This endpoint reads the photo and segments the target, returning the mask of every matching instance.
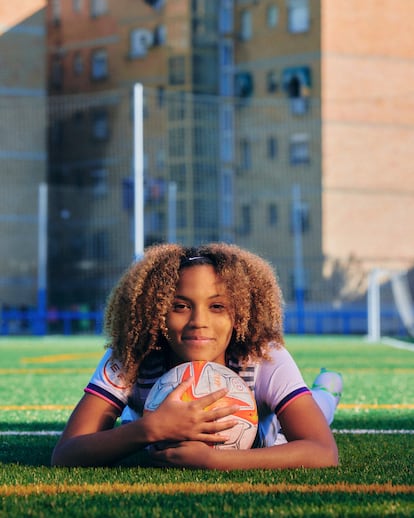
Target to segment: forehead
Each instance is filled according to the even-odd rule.
[[[216,289],[220,288],[221,293],[225,290],[225,288],[223,281],[217,273],[212,265],[193,265],[191,266],[182,268],[180,272],[179,280],[177,285],[177,289],[187,288],[188,289],[195,289],[196,287],[201,290],[214,287]]]

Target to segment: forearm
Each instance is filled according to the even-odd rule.
[[[276,446],[247,450],[228,450],[214,449],[202,443],[192,442],[184,442],[160,451],[154,451],[152,455],[157,465],[206,469],[229,470],[264,469],[282,469],[303,467],[310,468],[322,468],[338,465],[338,457],[336,445],[334,441],[326,443],[303,439]]]
[[[59,466],[100,466],[111,465],[135,453],[146,446],[150,441],[150,435],[147,430],[146,420],[140,420],[132,423],[101,431],[68,437],[63,437],[56,446],[52,456],[52,465]]]
[[[212,458],[213,462],[211,468],[216,469],[224,470],[247,469],[283,469],[303,467],[308,468],[322,468],[326,467],[337,466],[338,462],[338,453],[335,443],[329,446],[320,444],[315,444],[315,442],[306,440],[299,440],[290,443],[264,448],[260,448],[248,450],[216,450]]]

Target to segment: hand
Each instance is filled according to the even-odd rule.
[[[160,467],[185,467],[197,469],[214,469],[214,458],[218,451],[202,442],[190,441],[164,444],[163,446],[154,445],[149,450],[150,457],[153,466]]]
[[[230,418],[222,420],[222,418],[230,416],[239,410],[239,405],[228,405],[214,408],[214,404],[227,394],[227,389],[221,389],[196,400],[188,402],[182,401],[181,398],[187,389],[191,386],[193,379],[191,378],[181,383],[175,390],[174,389],[155,411],[146,413],[144,417],[151,429],[151,442],[170,441],[176,442],[185,441],[199,441],[211,443],[224,443],[228,438],[224,432],[237,424],[237,420]]]

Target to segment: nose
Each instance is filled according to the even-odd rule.
[[[208,322],[207,311],[200,307],[193,307],[191,312],[191,316],[189,322],[189,326],[193,328],[198,328],[207,327]]]

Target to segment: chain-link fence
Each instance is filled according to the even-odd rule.
[[[227,99],[145,88],[143,117],[144,131],[144,206],[139,214],[144,218],[145,245],[173,240],[187,245],[210,241],[231,241],[261,255],[274,265],[285,297],[287,332],[366,332],[366,281],[370,264],[377,258],[367,257],[356,247],[350,253],[326,251],[326,237],[328,199],[340,195],[341,202],[352,206],[356,193],[332,187],[328,190],[323,183],[320,105],[317,100],[301,99],[300,106],[289,99],[270,101]],[[36,156],[3,154],[2,187],[0,193],[0,232],[1,240],[0,301],[2,305],[2,332],[95,332],[101,329],[103,307],[110,290],[134,257],[134,222],[136,218],[134,199],[134,105],[131,91],[125,89],[98,94],[57,97],[48,100],[47,120],[37,113],[31,124],[44,138],[36,141],[32,133],[29,140],[36,143]],[[47,224],[42,225],[39,185],[47,182]],[[376,207],[385,194],[372,189],[365,193],[365,205]],[[43,308],[39,282],[46,270],[46,296]],[[401,268],[409,269],[414,259],[414,255],[399,262]],[[46,259],[40,259],[39,241],[47,244]],[[6,127],[3,123],[0,146],[4,147]],[[37,157],[37,174],[28,162]],[[402,325],[393,313],[391,317],[397,327]],[[15,120],[10,120],[7,129],[16,127]],[[391,261],[393,269],[398,262],[396,257]],[[385,260],[378,256],[377,265]],[[343,227],[341,232],[353,232]]]

